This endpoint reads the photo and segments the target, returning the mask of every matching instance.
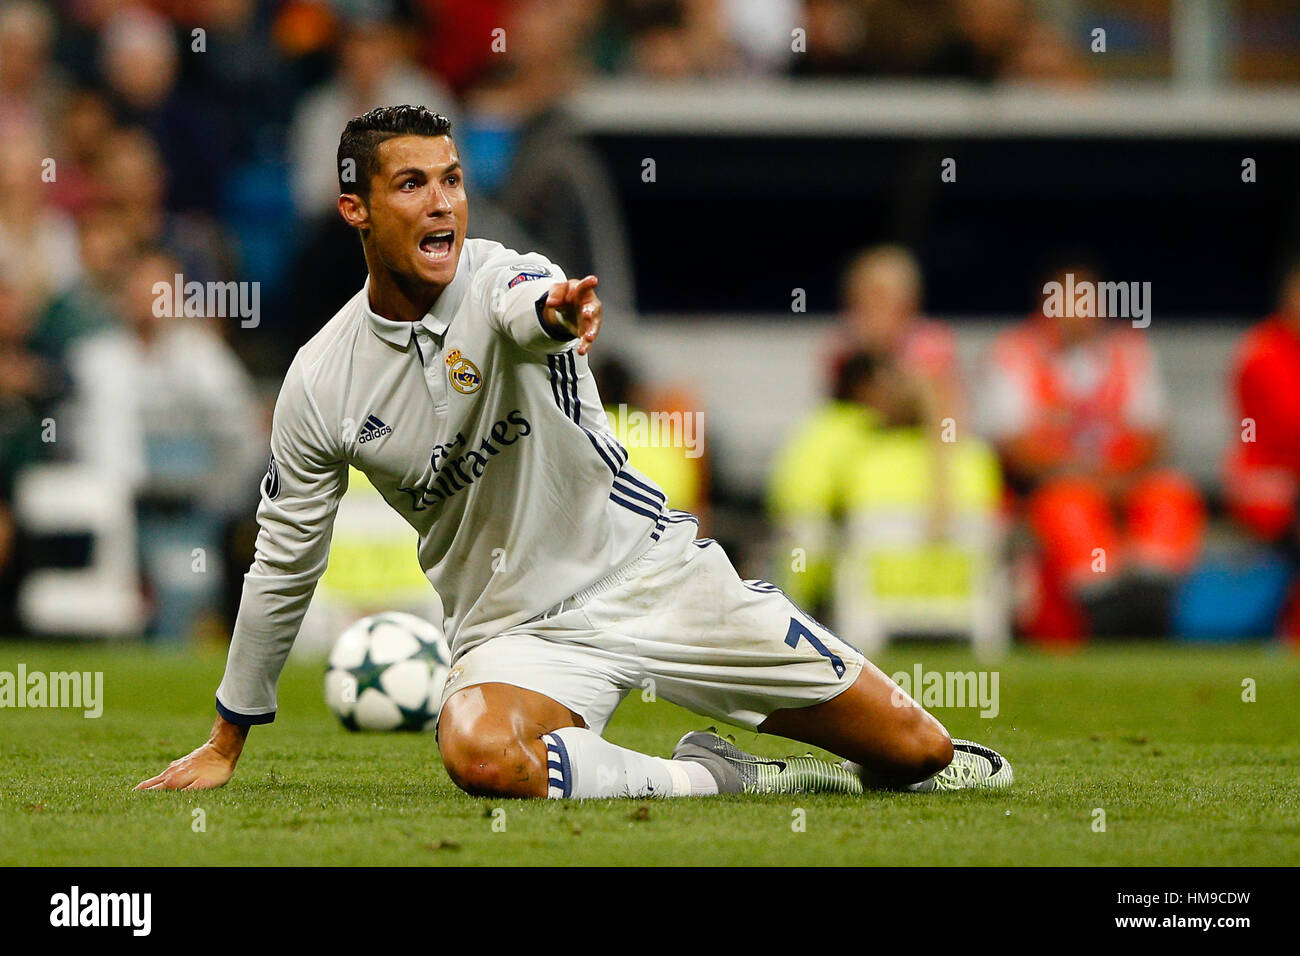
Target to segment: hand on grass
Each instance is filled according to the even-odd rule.
[[[218,717],[209,741],[185,756],[171,762],[163,772],[136,785],[135,790],[198,790],[218,788],[226,784],[233,775],[248,729],[228,722],[223,717]]]

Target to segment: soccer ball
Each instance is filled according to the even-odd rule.
[[[342,632],[330,652],[324,684],[327,706],[350,731],[433,730],[436,726],[442,691],[450,668],[450,650],[439,626],[408,613],[384,612],[359,619]]]

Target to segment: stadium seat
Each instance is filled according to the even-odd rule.
[[[136,525],[133,501],[127,485],[113,481],[93,469],[77,464],[42,464],[29,467],[18,476],[15,491],[15,517],[20,529],[33,538],[61,536],[89,536],[90,542],[88,563],[81,568],[47,567],[35,569],[21,583],[18,598],[18,613],[25,627],[39,633],[108,636],[137,636],[144,624],[144,607],[139,591]]]
[[[1002,556],[1003,531],[997,508],[1001,478],[991,449],[971,439],[954,447],[952,516],[945,540],[929,541],[926,532],[929,471],[927,441],[914,432],[899,430],[881,435],[871,455],[863,456],[852,484],[854,499],[849,504],[842,554],[834,572],[835,618],[838,633],[869,655],[882,649],[893,635],[968,637],[981,657],[994,657],[1007,651],[1011,637],[1008,575]]]

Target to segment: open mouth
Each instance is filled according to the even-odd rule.
[[[451,255],[454,241],[454,234],[453,230],[448,229],[431,232],[422,237],[419,244],[419,248],[422,254],[428,259],[435,262],[444,261]]]

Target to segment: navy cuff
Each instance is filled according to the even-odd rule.
[[[572,340],[575,336],[571,334],[556,335],[548,326],[543,317],[543,311],[549,291],[538,298],[535,303],[535,310],[539,324],[547,336],[553,340],[561,342],[567,342]]]
[[[221,717],[233,724],[244,726],[267,724],[273,722],[276,715],[274,711],[264,714],[248,715],[235,712],[228,709],[217,698],[216,708]]]

